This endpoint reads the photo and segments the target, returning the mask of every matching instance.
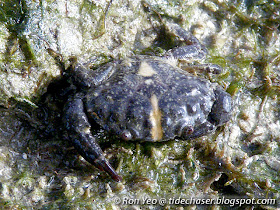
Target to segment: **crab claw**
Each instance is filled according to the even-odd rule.
[[[82,99],[78,96],[73,96],[75,97],[69,99],[64,108],[65,114],[63,118],[63,121],[69,137],[72,142],[74,146],[83,157],[90,163],[94,165],[98,168],[108,173],[114,180],[118,182],[122,181],[122,177],[118,175],[118,174],[106,159],[104,155],[102,150],[98,144],[95,138],[90,131],[90,124],[84,110]]]
[[[101,158],[99,158],[94,161],[94,165],[99,168],[99,169],[104,171],[108,173],[112,178],[114,180],[118,182],[121,182],[122,181],[122,177],[119,175],[118,174],[115,170],[105,158],[99,157]]]

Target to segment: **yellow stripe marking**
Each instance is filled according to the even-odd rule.
[[[159,109],[158,103],[158,99],[157,99],[156,95],[153,94],[150,99],[152,107],[152,110],[150,114],[150,121],[152,126],[151,130],[151,134],[152,138],[154,141],[158,141],[162,139],[163,137],[163,132],[161,122],[162,113],[161,112]]]

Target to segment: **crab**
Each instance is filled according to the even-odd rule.
[[[136,56],[107,63],[95,70],[90,69],[87,64],[79,64],[73,65],[67,69],[66,74],[70,75],[72,83],[76,88],[75,92],[70,95],[63,109],[64,114],[63,121],[69,137],[77,151],[90,163],[109,174],[114,181],[121,181],[122,177],[118,174],[105,157],[92,131],[90,120],[93,120],[109,133],[125,140],[135,140],[156,142],[169,140],[177,138],[184,140],[200,137],[214,132],[218,126],[225,124],[230,119],[232,108],[232,99],[230,94],[217,84],[191,74],[177,66],[178,61],[187,61],[187,69],[201,69],[212,72],[220,72],[222,68],[214,64],[201,64],[191,65],[190,61],[205,59],[207,52],[206,48],[190,33],[176,24],[170,24],[164,28],[170,34],[181,44],[167,51],[163,56]]]

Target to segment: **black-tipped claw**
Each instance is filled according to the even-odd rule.
[[[119,175],[118,174],[115,170],[106,159],[102,159],[98,158],[100,159],[96,159],[94,163],[99,169],[104,171],[108,173],[112,178],[114,180],[118,182],[121,182],[123,180],[121,176]]]

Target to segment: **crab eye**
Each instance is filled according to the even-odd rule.
[[[124,130],[121,134],[121,138],[124,140],[131,140],[132,139],[132,135],[130,131],[126,130]]]

